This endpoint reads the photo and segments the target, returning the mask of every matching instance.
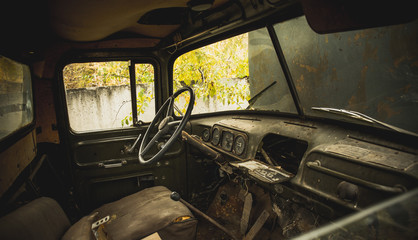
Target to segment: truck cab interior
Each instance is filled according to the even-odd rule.
[[[418,232],[418,16],[411,0],[378,2],[317,0],[172,0],[168,1],[124,0],[76,0],[36,1],[18,0],[4,6],[1,18],[0,61],[0,239],[227,239],[417,239]]]

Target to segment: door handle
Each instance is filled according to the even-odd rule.
[[[106,164],[104,163],[98,163],[98,167],[102,167],[107,169],[108,168],[113,168],[122,167],[122,166],[127,164],[127,160],[122,160],[122,161],[115,163],[110,163]]]

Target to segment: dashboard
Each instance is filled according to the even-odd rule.
[[[316,195],[318,199],[327,199],[340,206],[344,206],[352,209],[367,206],[398,193],[417,187],[418,171],[418,154],[414,148],[409,148],[397,143],[368,134],[336,125],[286,118],[251,116],[217,116],[213,117],[192,120],[192,133],[200,137],[204,144],[222,154],[233,169],[248,175],[261,183],[271,185],[272,189],[282,189],[283,186]]]
[[[202,133],[202,138],[206,143],[219,150],[227,152],[232,154],[236,156],[244,156],[248,145],[248,135],[244,132],[222,126],[218,125],[215,125],[211,128],[205,128]]]

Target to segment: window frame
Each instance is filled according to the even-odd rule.
[[[134,75],[133,79],[130,72],[130,75],[131,87],[133,83],[135,87],[131,89],[131,98],[135,97],[135,101],[132,101],[132,110],[137,110],[132,112],[133,125],[130,127],[137,127],[142,125],[143,124],[139,124],[138,116],[137,107],[137,103],[136,78],[136,74],[135,65],[138,64],[149,64],[153,66],[154,76],[154,95],[155,93],[154,102],[155,100],[154,116],[158,111],[157,100],[157,96],[158,92],[157,90],[159,85],[159,81],[156,80],[161,78],[159,76],[160,69],[156,66],[160,66],[156,63],[158,62],[154,60],[152,60],[156,62],[148,61],[149,62],[141,60],[131,60],[130,65],[130,71],[133,71]],[[142,123],[147,124],[152,123],[150,122],[145,122],[141,121]]]
[[[2,152],[12,146],[24,137],[26,136],[33,131],[34,131],[36,123],[36,104],[35,100],[36,98],[34,88],[35,90],[34,84],[34,80],[35,76],[34,76],[32,67],[29,65],[8,56],[4,55],[2,55],[2,56],[7,58],[18,63],[28,67],[31,85],[32,101],[32,121],[21,127],[15,130],[0,140],[0,152]]]
[[[261,28],[265,28],[265,26],[254,27],[249,29],[245,28],[243,29],[237,30],[224,34],[217,35],[203,41],[199,41],[196,43],[192,43],[189,45],[185,45],[184,47],[176,49],[174,53],[172,53],[168,61],[168,81],[169,95],[174,94],[174,66],[177,59],[183,55],[195,50],[232,38]],[[199,117],[212,116],[216,116],[225,115],[231,113],[235,114],[238,113],[253,113],[253,111],[243,110],[225,110],[223,111],[219,111],[200,113],[192,113],[190,118]],[[174,119],[178,120],[182,118],[173,114]]]
[[[58,98],[62,109],[60,114],[64,122],[65,131],[70,133],[72,135],[88,135],[94,133],[101,133],[130,130],[135,129],[143,124],[138,124],[138,121],[134,119],[134,112],[137,116],[136,100],[137,94],[136,89],[135,64],[148,64],[153,65],[154,71],[155,107],[154,115],[158,111],[157,98],[159,93],[157,89],[160,84],[160,64],[155,57],[142,56],[111,56],[114,54],[108,53],[104,53],[111,57],[90,57],[88,52],[71,57],[67,57],[62,61],[60,63],[58,69],[57,67],[59,80],[58,82],[59,94]],[[110,62],[112,61],[126,61],[130,63],[129,68],[129,81],[131,102],[132,118],[132,125],[121,128],[111,128],[87,130],[78,131],[73,129],[71,126],[69,116],[68,105],[64,80],[64,69],[67,65],[77,63],[102,62]],[[92,55],[98,55],[96,53]],[[135,99],[135,101],[131,100]]]
[[[281,116],[294,118],[305,119],[306,117],[301,108],[301,104],[297,92],[287,68],[286,60],[281,53],[281,47],[277,39],[276,33],[271,31],[273,27],[279,21],[272,19],[271,21],[258,23],[252,24],[254,25],[245,26],[210,37],[200,41],[199,40],[184,44],[179,49],[177,45],[174,52],[173,52],[168,60],[168,86],[170,95],[174,94],[174,66],[177,59],[183,55],[194,50],[205,47],[209,45],[235,37],[239,35],[262,29],[265,29],[268,33],[278,59],[279,65],[285,76],[285,81],[290,93],[294,105],[296,109],[296,113],[264,110],[255,110],[257,111],[242,109],[244,110],[229,110],[212,112],[202,113],[193,113],[190,118],[203,118],[207,116],[217,116],[233,114],[238,114],[277,116]],[[286,17],[286,19],[292,19],[292,17]],[[174,116],[175,120],[179,117]]]

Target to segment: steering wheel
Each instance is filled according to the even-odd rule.
[[[158,111],[150,125],[146,131],[139,148],[138,157],[140,164],[150,164],[157,161],[162,158],[162,157],[173,144],[175,140],[180,134],[189,119],[194,106],[195,96],[193,90],[189,87],[183,87],[170,96]],[[190,99],[187,108],[186,112],[180,121],[174,121],[173,115],[175,106],[174,103],[175,98],[179,96],[182,93],[188,91],[190,94]],[[170,136],[168,140],[160,150],[152,157],[146,160],[144,159],[144,155],[155,145],[161,137],[166,135]],[[148,140],[150,137],[150,133],[157,123],[162,117],[164,119],[159,123],[157,132],[149,142]]]

